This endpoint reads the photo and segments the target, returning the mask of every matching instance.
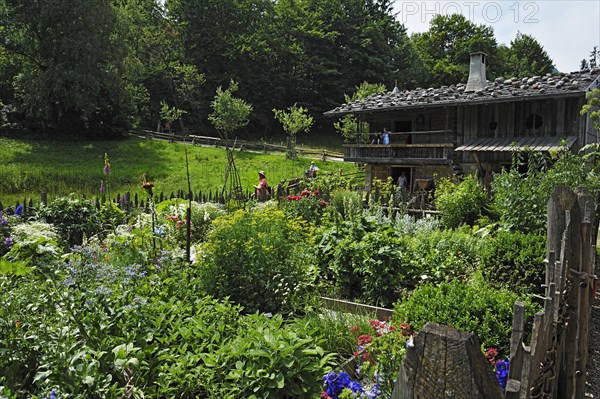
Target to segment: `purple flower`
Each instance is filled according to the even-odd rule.
[[[510,365],[509,360],[500,360],[495,364],[496,370],[496,376],[499,383],[503,391],[506,387],[507,382],[508,378],[509,369]]]
[[[105,185],[103,181],[102,181],[99,189],[100,191],[100,192],[104,193],[105,191]]]
[[[4,240],[4,245],[7,247],[11,247],[13,243],[13,241],[12,237],[6,237]]]
[[[103,171],[104,175],[109,176],[111,172],[111,168],[109,163],[107,162],[105,162],[105,165]]]

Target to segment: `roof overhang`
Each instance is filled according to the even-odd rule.
[[[559,150],[565,146],[570,149],[578,138],[570,135],[566,137],[514,137],[492,138],[481,138],[467,143],[456,148],[455,151],[488,152],[513,152],[521,150],[541,151],[546,151]]]

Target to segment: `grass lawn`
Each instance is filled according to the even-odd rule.
[[[163,192],[167,195],[180,189],[187,191],[184,145],[135,137],[120,140],[104,141],[46,141],[5,138],[0,138],[0,201],[7,207],[24,198],[39,199],[41,192],[47,192],[50,199],[71,193],[84,194],[89,197],[100,195],[99,188],[103,178],[104,154],[108,155],[112,171],[109,184],[111,197],[128,192],[142,194],[139,177],[146,172],[154,182],[156,193]],[[274,186],[282,180],[303,176],[311,161],[307,159],[287,160],[285,156],[250,152],[237,152],[236,165],[244,189],[250,190],[258,181],[257,171],[264,170],[270,185]],[[219,190],[223,185],[226,162],[225,150],[221,148],[203,147],[187,145],[192,189],[193,193]],[[341,162],[314,160],[322,173],[357,170],[355,165]]]

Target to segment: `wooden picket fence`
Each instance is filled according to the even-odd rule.
[[[90,198],[98,207],[110,200],[123,209],[128,211],[134,209],[147,209],[149,201],[148,196],[139,197],[137,193],[132,195],[128,192],[122,194],[118,193],[109,199],[104,196]],[[22,214],[28,216],[33,215],[34,211],[42,204],[47,204],[49,200],[47,193],[42,192],[38,198],[25,198],[21,201],[16,201],[15,205],[5,205],[0,200],[0,211],[6,211],[9,213],[13,213],[19,205],[23,207]],[[197,202],[203,203],[210,202],[225,204],[225,199],[221,191],[217,189],[216,191],[210,190],[208,192],[198,191],[192,194],[192,199]],[[188,199],[187,191],[182,190],[168,194],[161,192],[153,196],[153,201],[156,203],[169,199]],[[249,198],[251,193],[247,190],[245,198]],[[86,195],[81,195],[80,198],[86,199]]]
[[[579,399],[585,397],[586,370],[588,358],[591,305],[596,293],[595,261],[597,229],[595,217],[595,205],[588,190],[582,187],[574,192],[566,186],[557,186],[548,203],[547,248],[544,309],[535,315],[529,345],[525,341],[525,311],[523,303],[515,302],[511,341],[509,374],[506,389],[501,393],[481,370],[481,364],[486,363],[481,352],[474,349],[478,344],[476,340],[445,326],[431,326],[428,331],[419,332],[415,341],[419,358],[415,357],[415,350],[408,350],[406,358],[398,376],[397,389],[393,395],[393,399],[442,398],[451,390],[453,399],[489,398],[520,399]],[[457,382],[456,365],[460,365],[462,383]],[[446,361],[439,363],[438,359],[445,356]],[[457,347],[467,348],[460,352]]]
[[[584,398],[589,344],[589,327],[591,315],[591,305],[596,291],[595,260],[597,230],[595,216],[595,204],[589,192],[583,188],[573,191],[564,186],[557,186],[548,204],[548,227],[544,310],[535,315],[530,344],[524,343],[524,309],[522,303],[515,303],[511,345],[509,378],[505,395],[505,399],[551,399],[562,398],[571,399]]]

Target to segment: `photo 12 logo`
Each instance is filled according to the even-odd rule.
[[[539,4],[537,2],[503,1],[496,2],[492,1],[466,1],[462,2],[446,1],[400,1],[400,9],[398,17],[402,23],[406,23],[412,18],[419,18],[421,23],[428,23],[431,19],[437,15],[442,15],[461,14],[471,21],[482,20],[486,23],[491,24],[500,22],[503,19],[510,19],[515,23],[538,23]]]

